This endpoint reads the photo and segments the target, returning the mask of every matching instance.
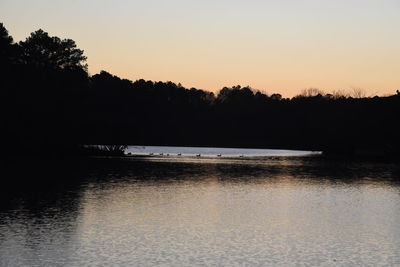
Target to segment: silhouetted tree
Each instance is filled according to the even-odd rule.
[[[364,89],[362,88],[358,88],[359,87],[355,88],[352,88],[352,97],[357,98],[364,98],[366,97],[366,93]]]
[[[7,30],[4,26],[3,23],[0,23],[0,64],[2,65],[10,63],[10,61],[15,60],[17,49],[13,42],[13,39],[9,34]]]
[[[22,48],[22,58],[25,63],[34,65],[40,67],[49,67],[65,69],[87,69],[86,61],[87,57],[83,55],[83,50],[77,49],[74,41],[70,39],[61,39],[57,37],[52,37],[46,32],[40,29],[31,34],[25,41],[21,41],[19,44]]]
[[[314,97],[320,95],[324,95],[324,92],[321,90],[317,88],[310,88],[302,90],[301,95],[300,93],[299,97]]]
[[[282,95],[280,94],[272,94],[271,97],[271,99],[278,101],[280,101],[282,99]]]
[[[9,35],[7,30],[4,26],[3,23],[0,23],[0,47],[1,55],[6,55],[8,51],[8,49],[12,46],[13,40],[13,38]]]

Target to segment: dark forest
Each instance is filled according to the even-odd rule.
[[[186,88],[173,82],[133,81],[120,78],[104,71],[94,75],[88,75],[86,60],[83,50],[78,48],[73,40],[49,36],[43,29],[32,33],[25,41],[15,42],[4,26],[0,23],[0,52],[2,127],[5,138],[4,146],[5,154],[28,154],[32,153],[57,155],[76,154],[81,146],[95,144],[130,145],[211,146],[319,150],[328,153],[352,154],[357,153],[395,155],[399,150],[399,125],[400,92],[390,96],[365,97],[360,91],[352,95],[336,93],[326,93],[317,89],[309,89],[292,98],[285,98],[278,94],[269,95],[248,87],[235,86],[222,88],[217,94],[194,88]]]

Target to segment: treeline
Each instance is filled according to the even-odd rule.
[[[326,93],[316,89],[309,89],[290,99],[277,94],[268,95],[250,88],[237,86],[223,88],[217,94],[194,88],[188,89],[172,82],[132,81],[120,78],[104,71],[92,76],[88,75],[86,60],[83,51],[78,48],[73,40],[52,37],[42,30],[35,31],[24,41],[15,43],[4,26],[0,23],[0,55],[2,120],[5,137],[4,152],[9,153],[74,153],[87,144],[213,146],[307,149],[349,152],[361,149],[378,148],[388,153],[395,153],[399,146],[398,120],[400,103],[400,93],[384,97],[364,97],[362,90],[355,90],[353,95],[346,95],[340,92]]]

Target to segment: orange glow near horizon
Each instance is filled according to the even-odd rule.
[[[88,57],[90,75],[105,70],[122,78],[133,80],[141,79],[157,81],[172,81],[188,88],[192,87],[217,92],[223,87],[237,85],[248,86],[267,93],[279,93],[286,97],[294,96],[303,89],[313,87],[329,92],[354,88],[364,88],[368,96],[393,94],[400,89],[400,16],[400,2],[394,0],[380,1],[376,0],[330,1],[305,0],[300,2],[292,0],[272,1],[249,0],[196,1],[171,0],[167,3],[161,0],[135,1],[119,0],[111,2],[103,0],[89,0],[64,2],[47,0],[33,1],[19,1],[3,0],[0,4],[0,15],[4,24],[16,41],[25,39],[32,31],[42,28],[51,35],[75,40]]]

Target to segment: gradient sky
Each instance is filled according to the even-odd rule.
[[[104,69],[116,75],[133,80],[142,78],[148,80],[181,82],[184,86],[216,91],[224,86],[249,85],[269,93],[277,92],[287,96],[293,96],[305,88],[315,87],[329,91],[356,87],[365,89],[369,95],[393,93],[400,88],[400,0],[164,0],[0,0],[0,18],[16,41],[23,40],[33,31],[41,28],[53,35],[75,40],[88,57],[89,71],[92,75]]]

